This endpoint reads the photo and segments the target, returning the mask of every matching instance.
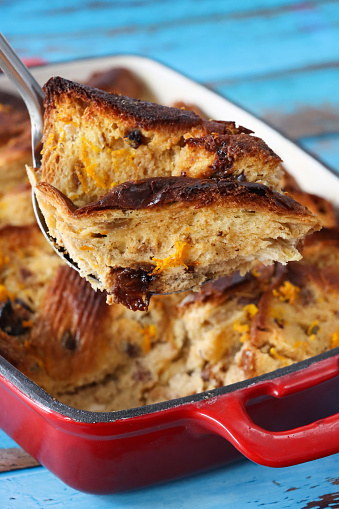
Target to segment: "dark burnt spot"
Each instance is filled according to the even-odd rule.
[[[139,269],[125,268],[119,268],[115,269],[112,269],[111,278],[112,282],[109,293],[114,295],[117,302],[122,304],[134,311],[147,311],[151,295],[149,291],[149,286],[154,281],[155,276],[140,268]]]
[[[30,314],[28,310],[17,302],[13,303],[11,300],[7,300],[6,302],[1,305],[0,312],[0,329],[10,336],[19,336],[24,334],[31,328],[23,326],[23,322],[28,321],[30,317]]]
[[[217,148],[216,153],[220,160],[229,160],[230,162],[230,157],[229,159],[228,154],[227,144],[226,142],[222,142],[220,146]]]
[[[106,234],[96,233],[92,233],[91,236],[93,238],[104,238],[108,236]]]
[[[22,278],[24,281],[30,277],[31,275],[32,277],[32,272],[27,268],[26,267],[22,267],[20,270],[20,274]]]
[[[142,180],[125,182],[115,187],[97,201],[78,209],[73,212],[76,217],[103,210],[137,210],[162,206],[174,203],[196,203],[196,207],[203,207],[221,201],[253,211],[256,207],[274,211],[298,213],[304,215],[308,214],[307,210],[288,196],[279,194],[260,184],[249,182],[238,182],[232,179],[202,179],[186,177],[155,177]],[[40,183],[39,188],[48,184]]]
[[[53,77],[48,81],[44,87],[45,95],[45,107],[47,110],[55,105],[56,100],[61,96],[67,96],[71,95],[87,103],[96,108],[102,108],[114,115],[118,115],[123,120],[129,121],[136,125],[148,130],[163,126],[173,133],[179,130],[188,130],[195,126],[206,123],[200,117],[193,112],[188,110],[182,110],[132,98],[91,88],[59,77]]]
[[[73,351],[76,349],[78,342],[77,334],[74,335],[70,330],[66,330],[63,334],[61,340],[61,342],[62,346],[68,350]]]
[[[223,232],[222,231],[218,231],[217,237],[218,236],[222,236],[223,234]]]
[[[255,194],[259,196],[266,196],[266,190],[263,186],[259,185],[254,185],[250,187],[248,187],[248,191],[253,194]]]
[[[326,210],[324,206],[322,205],[321,205],[317,207],[318,212],[321,214],[326,214]]]
[[[285,324],[285,320],[281,318],[275,318],[274,321],[278,326],[279,328],[284,329]]]
[[[16,298],[15,300],[15,304],[16,304],[28,311],[29,313],[33,313],[33,311],[31,307],[25,302],[21,299],[20,298]]]
[[[320,328],[320,327],[316,325],[314,326],[313,326],[311,330],[308,330],[308,335],[311,335],[309,336],[317,334],[319,332]]]
[[[237,174],[236,180],[240,182],[244,182],[247,181],[245,174],[243,172],[241,173],[238,175]]]
[[[127,355],[131,358],[135,358],[139,356],[140,356],[141,351],[139,346],[135,344],[131,343],[127,343],[125,351]]]
[[[185,267],[185,273],[194,273],[195,271],[195,267],[193,265],[189,265],[189,267],[188,265],[186,269]]]
[[[126,136],[124,138],[125,143],[135,149],[139,148],[143,143],[143,138],[142,134],[139,129],[134,129]]]

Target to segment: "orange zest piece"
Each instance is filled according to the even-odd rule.
[[[95,169],[97,165],[91,159],[88,154],[88,147],[95,152],[99,153],[101,149],[85,138],[83,137],[81,138],[82,148],[81,146],[82,152],[82,159],[85,169],[86,173],[94,180],[96,185],[101,188],[106,189],[106,184],[103,178],[96,174]],[[79,177],[80,183],[81,181]]]
[[[286,359],[287,358],[280,354],[279,354],[274,347],[271,347],[269,352],[271,356],[278,360],[279,360],[285,364],[285,365],[287,364]]]
[[[112,151],[112,155],[115,159],[113,160],[113,164],[116,171],[118,171],[119,163],[118,165],[118,160],[120,156],[126,157],[126,158],[128,162],[132,167],[134,171],[137,171],[137,168],[134,162],[135,154],[130,148],[122,148],[124,149],[120,149]]]
[[[258,312],[258,308],[255,304],[251,303],[252,304],[245,305],[243,309],[248,319],[252,319]]]
[[[46,142],[45,141],[44,146],[40,153],[43,155],[46,151],[49,146],[51,145],[54,140],[54,135],[55,134],[51,133],[48,138]],[[51,146],[51,150],[55,149],[58,146],[56,145],[52,147]]]
[[[330,348],[335,348],[339,346],[339,329],[331,335],[331,344]]]
[[[184,250],[188,244],[185,242],[176,241],[175,244],[175,249],[176,249],[175,253],[163,259],[152,258],[152,261],[156,262],[157,264],[155,268],[152,273],[152,274],[164,272],[163,271],[170,267],[175,267],[183,265],[186,269],[188,266],[183,262]]]
[[[260,274],[256,268],[254,267],[251,272],[252,275],[257,278],[260,277]]]
[[[78,125],[73,121],[66,117],[61,116],[63,115],[58,115],[57,119],[65,123],[66,124],[71,124],[76,127],[78,127]]]
[[[250,329],[250,325],[248,324],[239,324],[241,323],[237,320],[236,320],[233,325],[233,329],[241,334],[242,334],[239,340],[242,343],[250,339],[250,334],[249,336]]]
[[[285,281],[283,285],[280,286],[278,290],[274,289],[272,291],[273,295],[277,297],[283,302],[287,302],[291,304],[295,302],[297,296],[300,291],[300,288],[294,285],[290,282],[289,281]]]
[[[93,247],[89,246],[84,245],[86,246],[81,246],[79,249],[82,251],[93,251],[94,249]]]
[[[8,292],[6,288],[3,284],[0,284],[0,302],[6,302],[9,297]]]
[[[293,344],[293,348],[298,348],[300,347],[306,350],[306,351],[309,350],[309,343],[308,345],[307,341],[297,341]]]
[[[144,353],[148,353],[150,351],[152,340],[155,340],[157,335],[156,326],[152,324],[148,326],[146,326],[140,331],[144,334],[144,338],[142,346]]]
[[[27,320],[25,321],[26,320],[22,321],[22,326],[28,328],[34,327],[33,326],[33,321],[31,320]]]
[[[87,144],[93,151],[99,154],[101,151],[99,147],[94,144],[89,140],[83,137],[82,140],[82,142]]]

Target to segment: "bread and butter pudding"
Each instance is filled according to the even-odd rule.
[[[108,303],[121,303],[134,310],[147,310],[151,294],[162,294],[199,288],[204,282],[238,270],[243,274],[257,263],[285,262],[301,259],[297,243],[308,234],[320,228],[318,219],[293,199],[280,193],[280,159],[261,139],[254,137],[248,129],[236,126],[234,122],[208,121],[189,110],[172,108],[101,91],[60,78],[52,78],[45,86],[45,115],[43,159],[41,169],[29,169],[29,175],[51,235],[78,265],[84,277],[94,276],[99,283],[94,286],[108,292]]]
[[[148,312],[133,312],[118,304],[107,306],[103,293],[94,291],[88,283],[60,260],[47,244],[37,227],[8,227],[1,228],[0,243],[2,266],[0,272],[0,352],[15,366],[59,400],[74,407],[96,411],[120,410],[194,394],[265,373],[307,358],[339,345],[339,318],[337,312],[339,269],[339,237],[337,228],[328,229],[309,237],[304,248],[304,259],[284,267],[278,264],[268,267],[260,265],[244,276],[236,274],[206,285],[200,292],[153,297]]]
[[[152,297],[148,311],[134,312],[119,304],[107,306],[105,292],[95,292],[87,282],[65,264],[50,247],[28,213],[29,195],[23,174],[12,190],[0,198],[0,353],[31,379],[61,401],[74,407],[95,411],[120,410],[194,394],[264,373],[288,365],[339,345],[339,319],[335,305],[338,298],[339,262],[338,230],[332,205],[325,200],[302,192],[285,174],[281,185],[292,195],[297,193],[322,223],[332,227],[307,237],[303,251],[303,259],[283,267],[279,264],[268,266],[260,264],[243,276],[237,273],[205,285],[201,291]],[[266,184],[268,194],[280,189],[278,182],[270,187]]]

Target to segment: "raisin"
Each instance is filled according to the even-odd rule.
[[[139,148],[140,145],[143,144],[143,138],[141,133],[138,129],[134,129],[136,130],[131,131],[128,135],[124,137],[124,141],[130,146],[135,149]]]
[[[68,350],[73,351],[76,349],[78,341],[77,342],[77,338],[75,335],[74,336],[70,330],[66,330],[63,334],[61,340],[61,344]]]

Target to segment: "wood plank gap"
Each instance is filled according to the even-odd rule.
[[[20,447],[12,447],[14,448],[0,449],[0,473],[5,472],[24,469],[34,467],[40,466],[39,462],[38,462],[30,455]]]
[[[289,12],[294,12],[299,9],[300,10],[312,7],[318,5],[337,3],[338,0],[308,0],[310,1],[286,5],[273,8],[260,9],[252,12],[247,12],[241,11],[225,14],[218,12],[209,15],[203,14],[204,15],[186,17],[167,21],[161,21],[155,24],[136,25],[136,24],[103,30],[101,35],[111,37],[141,32],[158,32],[163,29],[174,28],[181,26],[187,26],[205,24],[210,22],[221,23],[228,20],[233,20],[251,18],[271,17]],[[97,28],[84,30],[72,31],[72,38],[89,37],[98,33]],[[27,34],[13,35],[12,36],[9,31],[8,36],[11,42],[15,46],[19,40],[27,40]],[[54,39],[56,33],[43,33],[44,40]],[[59,39],[65,37],[69,37],[69,33],[61,32],[57,34]],[[58,13],[57,8],[55,11],[52,10],[44,12],[50,16]]]
[[[283,77],[287,75],[300,74],[321,70],[338,69],[339,67],[339,61],[329,61],[320,63],[310,64],[303,67],[298,67],[276,71],[271,72],[263,74],[251,75],[246,75],[232,79],[217,80],[213,81],[205,82],[204,85],[210,88],[216,88],[220,86],[229,86],[244,82],[245,81],[249,83],[251,82],[262,81]]]

